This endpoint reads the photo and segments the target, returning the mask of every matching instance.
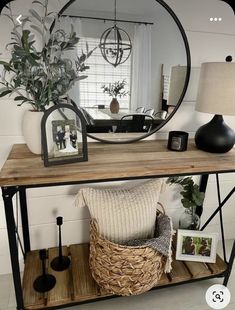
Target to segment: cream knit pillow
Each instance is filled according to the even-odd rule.
[[[162,179],[155,179],[128,189],[112,189],[83,188],[79,190],[76,199],[76,205],[80,207],[84,206],[88,207],[92,218],[97,220],[101,234],[109,240],[120,244],[128,240],[145,238],[149,238],[153,237],[155,226],[156,212],[157,204],[163,183]]]

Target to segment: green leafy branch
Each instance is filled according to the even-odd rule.
[[[172,184],[179,184],[183,189],[180,193],[183,198],[181,199],[182,205],[186,208],[191,208],[202,205],[204,200],[205,196],[204,192],[200,192],[199,185],[195,184],[192,178],[193,177],[182,177],[176,176],[178,177],[170,177],[167,179],[167,183],[171,185]]]
[[[72,61],[64,56],[67,51],[74,50],[79,41],[72,25],[69,34],[62,29],[58,29],[50,33],[49,26],[54,18],[54,12],[48,12],[48,0],[37,0],[32,3],[44,7],[44,16],[40,16],[35,9],[29,9],[30,17],[22,19],[22,25],[15,24],[15,22],[11,12],[7,15],[14,25],[11,34],[12,41],[7,45],[11,52],[11,58],[9,62],[5,61],[0,61],[0,63],[4,68],[1,84],[4,86],[0,90],[0,97],[16,93],[18,95],[13,99],[21,105],[28,102],[35,110],[44,111],[51,102],[57,103],[60,97],[65,95],[73,86],[78,81],[88,76],[79,74],[84,72],[90,68],[85,63],[88,57],[92,54],[93,50],[89,51],[87,44],[86,51]],[[41,48],[36,47],[36,42],[35,35],[40,35],[42,44]],[[35,33],[31,32],[33,28]]]

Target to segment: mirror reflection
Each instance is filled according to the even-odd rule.
[[[45,107],[55,98],[59,99],[66,95],[69,101],[78,107],[85,117],[87,128],[87,132],[93,136],[108,139],[127,139],[140,137],[157,130],[166,122],[178,103],[185,85],[187,70],[187,55],[183,38],[179,28],[172,16],[157,0],[135,0],[134,5],[132,0],[76,0],[70,2],[60,18],[43,14],[44,7],[37,1],[32,1],[32,6],[36,6],[37,10],[41,8],[41,13],[30,10],[31,17],[22,19],[22,25],[16,24],[14,29],[16,40],[19,28],[30,27],[30,36],[25,32],[31,47],[31,54],[35,54],[34,62],[37,62],[37,66],[30,65],[33,69],[27,73],[27,86],[25,100],[36,103],[34,96],[36,92],[40,100],[39,111],[44,111]],[[55,26],[52,34],[46,32],[47,36],[43,35],[52,22],[56,18]],[[33,42],[37,42],[39,53],[33,50]],[[45,83],[45,92],[39,91]],[[35,74],[40,83],[35,84]],[[47,84],[48,75],[52,82]],[[31,25],[33,18],[37,24]],[[43,37],[41,41],[33,38]],[[45,28],[41,34],[41,25]],[[17,49],[17,55],[22,58]],[[79,77],[74,73],[79,71]],[[17,81],[22,77],[17,75]],[[30,89],[28,84],[33,85]],[[75,33],[75,37],[70,35]],[[70,49],[68,43],[72,45]],[[33,98],[31,101],[27,97]]]
[[[77,0],[69,6],[60,19],[57,27],[69,32],[72,24],[80,39],[76,50],[69,52],[71,57],[76,57],[88,48],[92,53],[85,63],[89,68],[85,73],[88,77],[80,81],[69,91],[69,96],[83,112],[87,122],[87,129],[89,133],[111,133],[105,137],[112,139],[114,133],[138,133],[138,135],[149,132],[157,128],[169,115],[174,109],[180,98],[185,82],[187,68],[185,48],[181,33],[171,15],[156,0],[135,1],[135,6],[131,0],[118,0],[114,1],[102,0]]]

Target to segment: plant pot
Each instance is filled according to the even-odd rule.
[[[180,217],[179,222],[179,228],[182,229],[195,230],[199,230],[200,226],[200,217],[195,213],[196,209],[196,207],[191,207],[193,208],[184,208],[184,211]]]
[[[117,114],[119,111],[119,103],[116,98],[113,98],[110,104],[110,109],[111,113]]]
[[[41,112],[30,110],[24,112],[23,121],[22,127],[23,135],[25,139],[25,141],[28,147],[31,152],[38,155],[42,153],[41,140],[41,120],[44,113],[45,112]]]

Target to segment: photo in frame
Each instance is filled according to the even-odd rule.
[[[213,263],[217,262],[216,261],[216,257],[218,237],[218,233],[208,233],[200,231],[186,230],[180,230],[180,228],[177,232],[177,243],[176,256],[176,260],[189,261]]]
[[[86,161],[88,160],[87,144],[86,127],[86,123],[82,113],[78,108],[76,108],[69,104],[57,104],[46,111],[42,119],[41,126],[43,155],[44,165],[47,166]]]

